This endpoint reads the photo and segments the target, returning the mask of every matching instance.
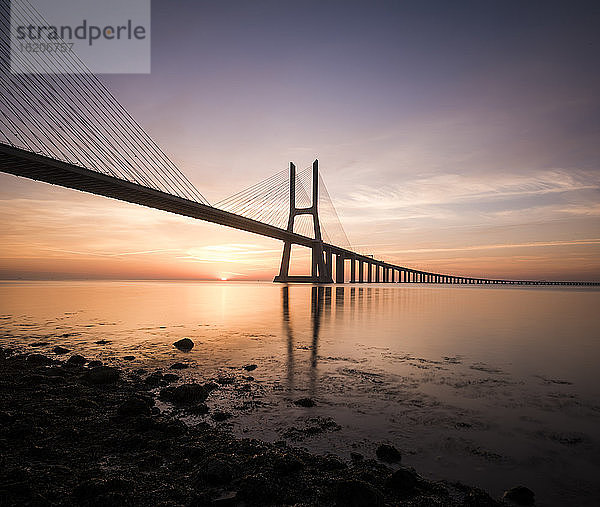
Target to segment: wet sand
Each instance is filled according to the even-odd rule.
[[[349,461],[333,455],[316,455],[281,441],[273,443],[237,438],[217,423],[230,417],[228,412],[214,405],[210,410],[204,402],[225,386],[235,382],[243,402],[244,386],[252,382],[252,365],[247,365],[244,377],[236,380],[216,378],[194,383],[180,383],[178,373],[180,365],[165,371],[148,371],[127,365],[127,358],[118,366],[105,366],[59,348],[46,355],[24,348],[0,348],[0,444],[2,448],[0,487],[0,505],[329,505],[486,506],[501,505],[483,491],[457,483],[428,481],[401,463],[401,455],[392,447],[382,445],[372,457],[354,453]],[[316,421],[310,427],[297,429],[298,434],[335,430],[328,421]],[[296,406],[309,408],[311,399],[298,399]]]

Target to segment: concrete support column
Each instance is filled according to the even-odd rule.
[[[344,275],[344,256],[340,253],[336,254],[336,283],[341,283],[343,284],[345,280]]]
[[[358,263],[358,267],[359,275],[358,279],[359,283],[363,283],[364,281],[364,262],[361,260],[359,260]]]
[[[333,273],[332,264],[332,252],[330,249],[326,249],[328,250],[325,250],[325,265],[329,280],[330,279],[332,279],[332,271]]]
[[[366,263],[367,269],[367,279],[368,283],[371,283],[373,278],[372,277],[372,263],[368,262]]]
[[[380,268],[379,264],[374,264],[375,274],[375,282],[378,283],[380,282]]]
[[[355,258],[351,257],[350,259],[351,267],[350,282],[352,283],[356,283],[356,262]]]

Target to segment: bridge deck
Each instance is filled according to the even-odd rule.
[[[7,173],[120,200],[166,211],[254,233],[275,239],[310,247],[314,241],[310,238],[297,234],[209,206],[114,177],[0,143],[0,170]]]

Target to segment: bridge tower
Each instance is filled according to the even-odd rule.
[[[286,240],[284,244],[281,264],[279,274],[274,278],[274,282],[333,283],[332,275],[326,264],[318,212],[319,179],[318,166],[318,160],[314,160],[312,168],[312,206],[304,208],[296,208],[296,166],[290,162],[290,189],[289,200],[290,204],[287,231],[294,232],[294,221],[296,216],[303,215],[311,215],[313,219],[314,229],[314,239],[311,249],[312,254],[311,269],[311,275],[307,276],[297,276],[289,275],[289,270],[292,242]]]

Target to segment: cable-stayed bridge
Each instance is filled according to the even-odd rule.
[[[352,282],[545,285],[600,285],[596,282],[566,281],[508,280],[435,273],[392,264],[354,251],[341,224],[315,161],[312,166],[298,172],[294,165],[239,193],[212,205],[158,146],[96,76],[90,72],[74,53],[62,54],[59,61],[55,53],[45,53],[38,58],[36,73],[11,73],[11,59],[23,58],[18,52],[10,52],[7,2],[0,2],[0,170],[7,173],[166,211],[257,234],[282,241],[284,245],[280,271],[274,280],[282,282],[343,283],[348,279]],[[305,276],[289,275],[292,244],[311,249],[311,272]],[[13,10],[12,17],[25,22],[36,16],[42,26],[46,21],[36,12],[22,3],[23,12]]]

